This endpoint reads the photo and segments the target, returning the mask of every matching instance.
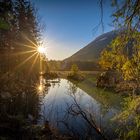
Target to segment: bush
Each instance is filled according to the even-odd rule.
[[[80,81],[84,80],[84,76],[81,74],[77,74],[69,73],[67,77],[69,79],[73,80]]]
[[[84,76],[81,74],[79,69],[77,65],[75,64],[73,64],[71,68],[71,73],[68,74],[67,78],[73,80],[79,81],[84,80]]]
[[[48,72],[44,74],[45,78],[48,79],[53,79],[58,78],[58,74],[54,72]]]

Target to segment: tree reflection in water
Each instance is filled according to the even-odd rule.
[[[19,139],[25,136],[26,134],[28,137],[29,133],[25,130],[26,126],[29,126],[36,123],[39,117],[40,106],[39,103],[39,96],[36,90],[35,86],[36,81],[29,82],[24,80],[20,81],[19,80],[15,78],[10,81],[10,85],[7,86],[5,82],[6,82],[6,78],[5,80],[0,82],[1,86],[1,87],[0,92],[0,125],[1,123],[0,130],[0,136],[1,134],[5,137],[16,139],[19,138]],[[4,86],[2,86],[2,85],[6,85]],[[23,132],[20,131],[23,130]]]
[[[76,85],[70,82],[66,83],[65,84],[66,80],[62,80],[64,91],[62,90],[62,86],[60,89],[58,84],[54,85],[55,82],[52,82],[51,85],[53,84],[54,87],[51,87],[49,94],[47,94],[42,102],[42,119],[44,123],[47,119],[49,122],[51,127],[56,129],[57,127],[57,131],[72,137],[80,139],[94,139],[92,138],[99,139],[105,139],[105,138],[99,127],[95,122],[95,114],[90,110],[88,103],[86,109],[84,106],[86,105],[79,103],[82,102],[85,98],[85,96],[83,92],[79,92],[79,90]],[[65,92],[67,93],[62,93]]]
[[[37,92],[39,93],[40,97],[44,98],[47,93],[48,93],[50,84],[49,82],[45,80],[45,78],[41,75],[39,78],[39,84],[37,84],[36,88],[37,86]],[[41,98],[41,100],[42,100],[42,99]]]
[[[67,114],[69,114],[75,117],[75,116],[79,116],[86,121],[88,127],[86,128],[84,136],[85,134],[87,138],[106,139],[103,133],[97,124],[95,119],[95,115],[89,110],[91,109],[84,109],[79,102],[82,100],[83,93],[77,93],[77,85],[72,83],[68,81],[69,83],[68,93],[71,98],[72,98],[73,102],[72,104],[68,104]]]

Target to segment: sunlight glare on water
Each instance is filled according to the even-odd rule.
[[[43,92],[45,90],[45,86],[46,82],[44,78],[42,77],[44,76],[40,76],[39,83],[37,86],[37,89],[39,93]]]

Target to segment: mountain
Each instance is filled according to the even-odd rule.
[[[77,66],[78,66],[80,70],[100,70],[100,67],[98,63],[99,58],[101,53],[112,41],[114,39],[126,29],[121,28],[123,29],[115,30],[111,31],[103,34],[99,36],[94,40],[86,46],[81,49],[77,52],[71,56],[67,58],[62,61],[61,69],[64,70],[70,70],[72,65],[73,64],[77,64]]]
[[[64,62],[68,62],[73,61],[71,62],[78,61],[92,61],[97,62],[98,59],[102,50],[106,48],[111,42],[118,34],[120,30],[113,30],[115,31],[108,32],[103,34],[99,36],[94,40],[86,46],[85,47],[81,49],[70,57],[65,59]]]

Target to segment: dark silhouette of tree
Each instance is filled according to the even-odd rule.
[[[25,64],[21,66],[17,69],[18,65],[19,65],[25,60],[33,54],[33,50],[36,50],[37,47],[40,43],[40,32],[39,25],[37,21],[37,14],[35,9],[30,1],[26,0],[13,0],[15,1],[10,0],[4,1],[6,0],[2,0],[0,3],[0,36],[1,36],[0,40],[1,58],[2,56],[0,67],[0,71],[1,71],[8,74],[9,75],[13,75],[13,72],[15,77],[21,75],[25,75],[29,70],[30,72],[30,68],[36,57],[37,56],[35,56],[28,60]],[[38,58],[32,69],[34,68],[34,73],[39,73],[39,58]]]
[[[3,0],[0,2],[0,27],[1,43],[1,47],[3,47],[7,45],[7,46],[9,45],[5,42],[8,42],[8,37],[10,36],[8,36],[11,31],[12,31],[13,25],[13,18],[14,14],[13,7],[13,2],[10,0],[6,2]]]
[[[2,0],[0,3],[0,50],[1,56],[0,61],[1,59],[0,64],[0,71],[2,74],[6,72],[8,72],[8,78],[9,76],[9,71],[11,70],[10,63],[11,63],[10,58],[11,53],[13,49],[13,42],[14,42],[16,38],[16,33],[15,35],[16,29],[16,22],[14,16],[15,18],[14,6],[12,0],[8,0],[6,1]]]
[[[39,30],[37,21],[37,17],[36,12],[34,8],[31,3],[31,2],[24,0],[18,0],[15,2],[16,14],[17,12],[18,29],[18,34],[17,45],[19,50],[24,52],[27,51],[31,51],[34,49],[32,48],[36,49],[39,44]],[[23,66],[21,69],[25,73],[27,73],[30,69],[30,67],[34,61],[34,60],[36,56],[34,56],[24,65]],[[39,71],[39,59],[37,59],[37,61],[33,68],[34,69],[34,73],[38,73]],[[30,53],[25,54],[21,56],[20,55],[21,62],[23,61],[32,55],[32,52]]]

